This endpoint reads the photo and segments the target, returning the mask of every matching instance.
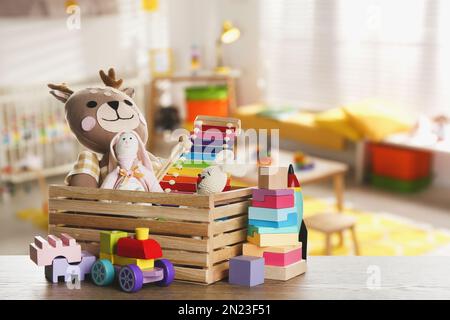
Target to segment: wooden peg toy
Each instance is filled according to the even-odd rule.
[[[30,243],[29,250],[30,259],[39,266],[47,266],[52,264],[53,259],[60,256],[66,258],[69,263],[81,262],[81,246],[75,242],[77,241],[67,234],[63,233],[59,237],[52,235],[48,235],[47,240],[38,235],[34,239],[34,243]]]
[[[45,276],[47,280],[53,283],[57,283],[63,277],[65,282],[69,281],[71,277],[76,276],[80,281],[84,281],[87,274],[90,274],[91,268],[96,260],[95,256],[86,251],[82,251],[82,255],[80,263],[75,264],[69,264],[66,258],[59,257],[54,259],[51,265],[45,266]]]

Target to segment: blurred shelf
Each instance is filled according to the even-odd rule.
[[[66,164],[45,169],[37,171],[26,171],[10,174],[4,174],[2,178],[2,182],[10,183],[14,184],[18,184],[26,182],[37,179],[40,174],[45,177],[49,177],[66,174],[72,169],[74,163],[69,163],[71,164]]]

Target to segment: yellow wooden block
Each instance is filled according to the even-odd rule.
[[[100,259],[107,259],[111,261],[113,265],[118,265],[122,266],[130,264],[134,264],[141,268],[142,269],[149,269],[154,267],[154,259],[138,259],[134,258],[122,257],[117,255],[113,255],[105,253],[100,253]]]
[[[286,281],[292,278],[302,274],[306,272],[307,267],[306,260],[301,260],[290,265],[282,267],[265,265],[265,279],[277,280]]]
[[[193,168],[183,167],[179,169],[176,167],[172,167],[168,170],[168,174],[173,175],[185,176],[196,177],[202,172],[203,168]]]
[[[288,246],[293,246],[301,244],[298,240],[298,233],[276,234],[259,234],[255,232],[252,236],[247,236],[247,241],[248,241],[260,247]]]
[[[264,252],[279,253],[287,253],[294,250],[298,249],[302,247],[302,244],[286,246],[281,246],[261,247],[256,245],[252,243],[246,243],[244,244],[243,245],[243,255],[247,256],[251,256],[262,257],[264,253]]]

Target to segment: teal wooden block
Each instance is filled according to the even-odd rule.
[[[296,207],[279,209],[264,208],[258,207],[249,207],[249,219],[261,220],[272,221],[284,221],[288,220],[288,214],[298,211]]]
[[[269,227],[256,226],[252,225],[248,225],[247,233],[249,236],[253,236],[254,232],[257,232],[259,234],[279,234],[294,233],[298,233],[300,229],[299,225],[286,227],[277,228]]]

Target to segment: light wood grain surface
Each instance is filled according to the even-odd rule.
[[[97,287],[87,281],[81,283],[81,289],[68,289],[64,283],[49,284],[44,277],[43,268],[35,266],[27,256],[0,256],[0,299],[161,299],[168,300],[191,299],[253,299],[257,300],[276,299],[450,299],[450,257],[309,257],[306,274],[285,282],[268,280],[262,285],[252,288],[230,285],[225,280],[209,286],[177,282],[166,288],[161,288],[148,284],[139,293],[131,294],[122,293],[117,287]],[[380,272],[380,288],[370,289],[367,284],[372,271],[378,268]],[[368,282],[376,285],[376,280]]]

